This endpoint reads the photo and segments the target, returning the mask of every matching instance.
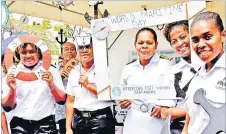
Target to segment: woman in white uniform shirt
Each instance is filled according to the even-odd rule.
[[[173,22],[166,25],[163,32],[165,37],[170,44],[171,46],[178,55],[181,56],[181,61],[178,63],[170,67],[169,72],[170,73],[172,73],[172,81],[174,82],[174,86],[177,93],[176,97],[180,97],[184,99],[182,100],[178,100],[176,106],[176,108],[162,108],[161,111],[161,118],[166,119],[170,110],[172,118],[176,119],[171,123],[171,132],[172,134],[176,134],[181,133],[182,130],[184,125],[183,121],[185,120],[185,116],[186,114],[183,108],[184,100],[187,91],[190,83],[191,81],[194,77],[196,73],[197,68],[194,69],[193,65],[191,63],[190,39],[189,36],[188,22],[187,20],[183,20],[181,21]]]
[[[156,84],[159,82],[161,75],[163,75],[165,70],[172,64],[172,58],[164,59],[155,52],[157,48],[158,44],[157,40],[157,36],[154,30],[150,28],[141,28],[137,33],[135,39],[135,48],[138,54],[139,58],[138,60],[125,66],[125,67],[121,75],[121,85],[145,85]],[[132,100],[133,101],[127,100],[123,100],[119,101],[121,108],[130,108],[127,115],[124,123],[123,134],[160,134],[162,129],[164,120],[162,120],[160,116],[161,106],[166,106],[170,107],[175,105],[175,101],[164,101],[164,103],[159,103],[155,108],[151,107],[150,103],[150,99],[146,98],[148,99]],[[150,106],[147,111],[146,106]]]
[[[65,101],[66,98],[62,81],[60,75],[56,69],[50,66],[49,71],[45,71],[41,76],[41,79],[29,82],[20,80],[15,78],[13,74],[7,74],[6,81],[3,81],[3,87],[2,104],[3,108],[8,111],[13,109],[12,114],[13,117],[10,123],[10,127],[12,134],[29,134],[40,133],[57,134],[56,124],[54,118],[54,102],[60,103]],[[17,71],[30,72],[40,70],[42,66],[41,62],[42,58],[41,50],[35,45],[31,43],[25,43],[21,45],[20,52],[20,57],[21,63],[17,67]]]
[[[193,98],[194,94],[198,89],[202,88],[205,90],[207,99],[210,104],[218,108],[225,104],[225,89],[226,91],[225,82],[225,58],[224,49],[225,33],[222,21],[219,15],[213,12],[207,11],[208,12],[203,12],[197,15],[194,19],[191,25],[191,32],[192,46],[194,50],[201,60],[205,62],[205,65],[203,65],[197,75],[190,84],[188,92],[186,98],[185,109],[187,113],[186,118],[186,122],[184,127],[183,134],[201,134],[208,124],[210,120],[210,116],[208,114],[203,108],[202,106],[195,103]],[[226,119],[219,118],[218,121]],[[219,84],[221,82],[224,84]],[[226,113],[221,113],[224,114]]]

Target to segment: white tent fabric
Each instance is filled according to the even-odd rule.
[[[93,18],[94,14],[94,7],[89,5],[87,1],[73,1],[73,5],[69,5],[65,9],[63,5],[63,9],[61,12],[59,9],[56,1],[38,1],[40,2],[34,1],[19,1],[11,2],[13,1],[8,1],[6,2],[9,7],[10,12],[18,13],[31,16],[43,18],[51,20],[61,21],[68,24],[72,24],[81,26],[86,27],[90,27],[90,26],[86,21],[84,18],[85,11],[86,12]],[[183,0],[179,1],[166,1],[162,2],[156,1],[104,1],[104,3],[99,5],[98,7],[99,17],[103,14],[105,9],[107,9],[111,17],[112,16],[113,16],[125,13],[135,12],[144,10],[143,6],[144,7],[148,9],[158,8],[177,4],[184,2],[186,0]]]
[[[94,15],[94,10],[93,6],[89,6],[88,2],[86,1],[73,1],[73,5],[71,4],[65,8],[63,7],[62,13],[59,9],[57,5],[58,3],[55,1],[45,1],[40,1],[8,1],[6,2],[9,7],[9,11],[11,12],[23,14],[31,16],[43,18],[51,20],[61,21],[65,23],[77,25],[85,27],[90,27],[90,25],[85,21],[84,16],[85,12],[89,12],[88,13],[92,18]],[[176,1],[104,1],[104,3],[98,6],[99,17],[103,14],[105,9],[107,9],[110,14],[110,16],[113,16],[125,13],[135,12],[144,10],[144,6],[146,9],[150,9],[163,7],[177,4],[187,1],[185,0],[178,0]],[[211,1],[207,3],[207,7],[208,9],[219,13],[223,19],[224,17],[225,19],[225,1]],[[70,2],[69,0],[68,3]]]

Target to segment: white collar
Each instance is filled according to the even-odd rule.
[[[29,70],[31,69],[26,68],[22,63],[19,63],[17,67],[19,70],[27,70],[25,69]],[[32,71],[35,70],[41,66],[42,66],[42,61],[40,59],[34,68],[30,71]]]
[[[82,63],[80,63],[79,62],[78,67],[82,69],[81,70],[87,73],[92,72],[90,71],[94,70],[95,66],[93,62],[92,66],[88,69],[90,70],[85,71],[83,67],[82,68]]]
[[[224,52],[216,63],[215,65],[216,67],[220,67],[225,68],[225,54]]]
[[[223,68],[225,68],[225,54],[224,52],[212,68],[209,72],[206,72],[206,63],[202,66],[199,72],[200,75],[203,76],[207,75],[208,74],[214,70],[215,70],[216,67]]]
[[[178,63],[177,64],[178,68],[182,69],[183,68],[187,66],[192,67],[192,64],[189,63],[182,58],[181,57],[181,61]]]
[[[150,63],[155,63],[159,61],[160,57],[158,53],[154,53],[152,57],[151,58],[150,62],[145,66],[148,66],[152,64]],[[135,61],[135,65],[143,66],[140,64],[140,59],[138,58],[139,59]]]

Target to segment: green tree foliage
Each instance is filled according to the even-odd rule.
[[[42,39],[47,45],[50,51],[51,55],[60,55],[59,53],[59,49],[60,49],[57,42],[55,41],[51,41],[50,39],[52,36],[51,32],[47,30],[50,28],[51,28],[51,24],[49,20],[43,20],[42,25],[41,24],[34,21],[32,25],[24,24],[20,22],[20,21],[13,18],[10,18],[10,24],[9,28],[13,30],[11,31],[16,31],[16,33],[22,32],[27,32],[31,35],[37,36],[38,37]]]
[[[51,24],[50,20],[47,20],[43,19],[42,24],[42,28],[46,29],[50,29],[51,28]]]
[[[56,26],[55,24],[53,28],[54,30],[55,31],[60,32],[60,29],[63,29],[64,35],[65,37],[69,37],[68,30],[70,25],[66,24],[61,25],[63,24],[56,24]]]

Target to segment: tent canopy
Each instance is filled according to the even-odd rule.
[[[89,5],[87,1],[73,1],[74,5],[70,5],[66,7],[67,8],[61,7],[63,8],[62,12],[58,7],[56,1],[17,1],[13,2],[11,1],[7,1],[7,5],[9,6],[9,11],[11,12],[18,13],[31,16],[43,18],[52,20],[61,21],[68,24],[72,24],[86,27],[90,27],[90,26],[86,21],[83,15],[87,12],[93,19],[94,15],[94,7]],[[154,1],[104,1],[104,3],[99,5],[98,8],[98,17],[100,18],[101,14],[103,14],[105,9],[109,12],[110,16],[113,16],[121,14],[140,11],[144,10],[144,6],[146,9],[150,9],[163,7],[178,4],[184,2],[182,1],[160,1],[162,2]]]
[[[69,5],[65,9],[63,5],[63,9],[61,12],[57,5],[58,3],[55,1],[7,1],[6,3],[9,7],[9,11],[14,13],[18,13],[31,16],[43,18],[53,20],[64,22],[64,23],[77,25],[85,27],[90,27],[90,23],[89,25],[84,18],[84,17],[85,12],[89,12],[88,13],[92,18],[93,20],[94,14],[94,8],[93,6],[89,6],[88,1],[73,1],[73,5]],[[99,17],[99,19],[102,13],[103,15],[105,8],[109,12],[110,16],[113,16],[121,14],[135,12],[144,10],[144,7],[149,10],[150,9],[164,7],[181,3],[187,1],[185,0],[178,0],[174,1],[104,1],[104,3],[99,5],[98,7],[98,11]],[[208,10],[214,11],[220,14],[223,19],[225,19],[225,1],[209,1],[211,2],[207,2],[207,6]],[[62,3],[65,1],[61,1]],[[69,2],[71,1],[66,1]]]

